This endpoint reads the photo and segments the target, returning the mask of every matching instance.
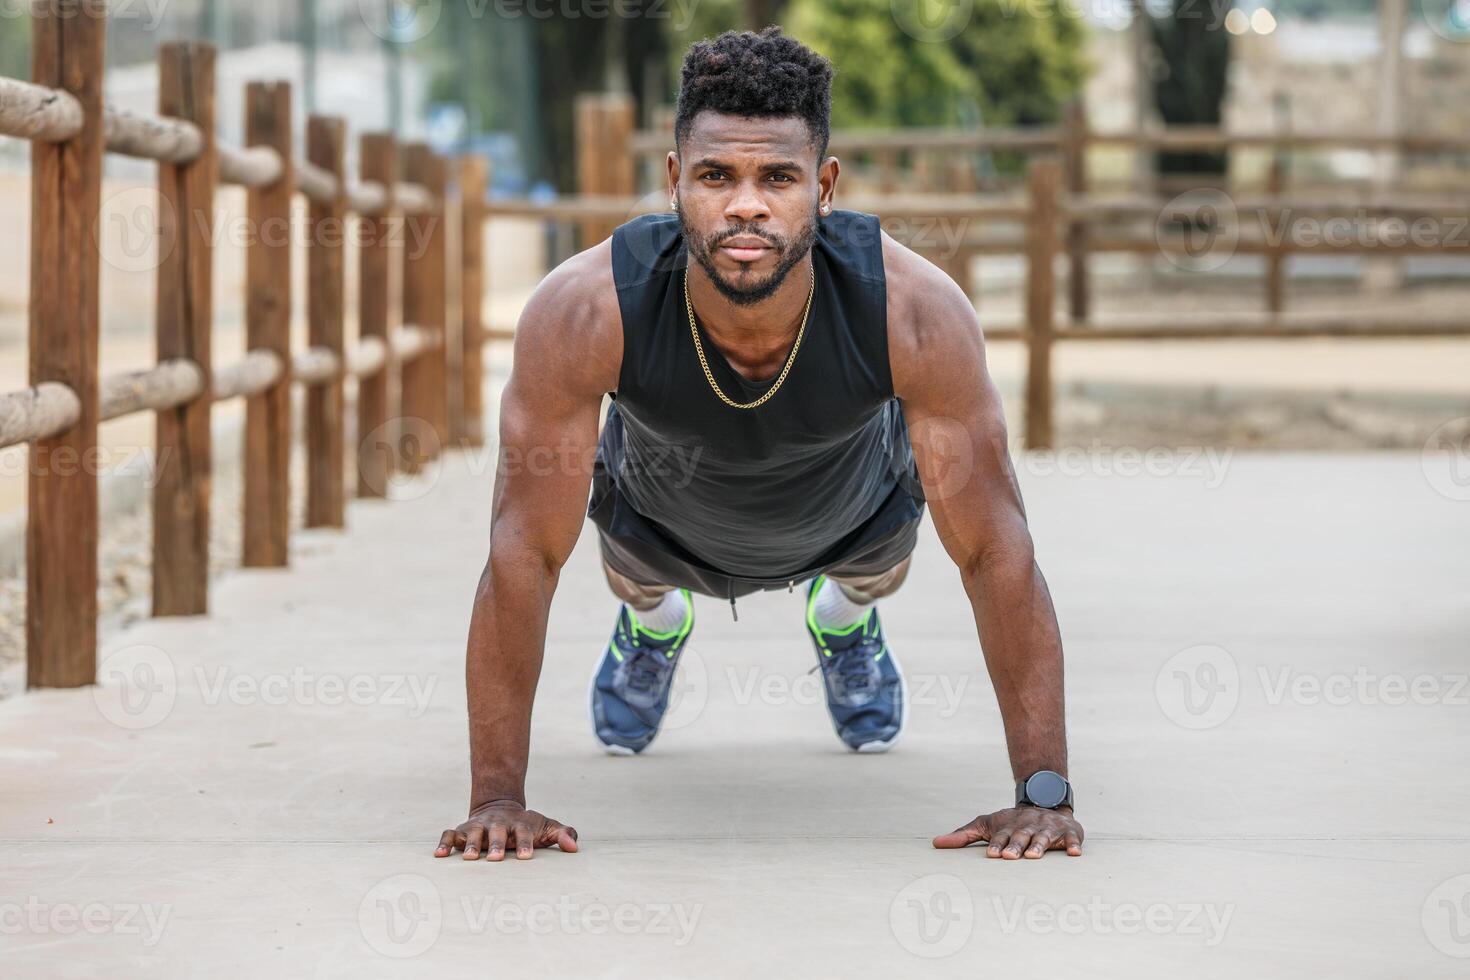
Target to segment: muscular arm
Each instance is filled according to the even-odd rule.
[[[1001,711],[1014,779],[1021,779],[1043,768],[1067,775],[1062,651],[1058,626],[1048,589],[1036,561],[1020,492],[1010,460],[1000,398],[986,367],[983,340],[973,305],[953,281],[910,251],[884,240],[890,290],[890,353],[896,393],[902,400],[921,479],[940,540],[958,568],[971,604],[987,667]],[[1066,826],[1047,827],[1056,815],[1027,808],[999,812],[935,840],[937,846],[957,846],[989,839],[993,856],[1038,857],[1052,846],[1066,846],[1070,853],[1080,853],[1081,829],[1077,826],[1075,848]],[[1019,824],[1002,814],[1019,814]]]
[[[470,820],[442,836],[436,855],[445,856],[458,847],[472,860],[483,850],[495,861],[512,845],[520,858],[530,857],[535,847],[556,844],[564,850],[576,850],[575,831],[524,807],[532,706],[543,658],[548,612],[561,569],[577,540],[584,519],[603,393],[615,388],[621,361],[621,332],[605,244],[572,258],[547,277],[529,300],[517,327],[513,369],[500,405],[500,450],[494,487],[489,555],[475,595],[466,654],[471,770]]]

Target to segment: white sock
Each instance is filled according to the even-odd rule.
[[[814,612],[817,624],[822,627],[838,629],[853,625],[864,618],[873,603],[856,603],[842,589],[837,581],[829,577],[823,583],[817,593]]]
[[[687,603],[681,590],[672,589],[664,593],[657,605],[647,610],[631,609],[638,623],[645,630],[657,633],[666,633],[678,629],[684,622],[687,611]]]

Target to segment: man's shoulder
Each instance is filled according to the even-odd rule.
[[[622,355],[622,324],[611,262],[611,239],[607,239],[561,262],[542,279],[525,305],[517,324],[516,359],[549,357],[560,360],[573,353],[580,364],[591,365],[599,384],[608,381],[603,390],[614,389]]]
[[[961,287],[945,272],[927,259],[884,232],[882,236],[887,296],[890,360],[914,363],[930,357],[943,357],[945,351],[968,345],[979,334],[978,320],[972,303]]]

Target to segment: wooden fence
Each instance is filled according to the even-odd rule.
[[[933,258],[965,288],[971,255],[1020,255],[1026,262],[1025,321],[1017,326],[985,324],[988,339],[1025,341],[1028,351],[1024,433],[1027,446],[1045,449],[1053,444],[1052,350],[1056,343],[1089,340],[1190,340],[1470,336],[1470,315],[1407,319],[1360,315],[1311,318],[1286,315],[1284,263],[1290,256],[1308,254],[1456,255],[1470,259],[1470,196],[1393,194],[1354,201],[1319,194],[1285,197],[1281,170],[1274,167],[1264,194],[1232,196],[1207,232],[1227,236],[1229,252],[1267,257],[1267,299],[1265,315],[1151,318],[1091,323],[1087,257],[1099,253],[1172,254],[1186,265],[1198,249],[1189,241],[1190,199],[1168,203],[1149,196],[1114,197],[1087,193],[1087,147],[1110,144],[1158,149],[1304,148],[1348,146],[1384,150],[1460,153],[1470,151],[1470,137],[1385,136],[1365,133],[1231,133],[1197,127],[1144,133],[1094,133],[1074,106],[1062,127],[965,131],[933,130],[832,134],[831,152],[876,152],[894,159],[902,150],[1005,149],[1028,153],[1025,195],[903,192],[896,185],[874,196],[842,196],[842,207],[878,214],[885,221],[939,221],[964,232],[959,248]],[[634,131],[632,100],[620,94],[586,94],[576,104],[580,195],[545,203],[517,200],[491,201],[491,216],[535,216],[579,227],[584,247],[636,214],[667,209],[666,189],[637,194],[638,160],[661,159],[673,148],[672,130]],[[1305,220],[1429,220],[1447,234],[1436,239],[1395,242],[1306,240],[1293,235],[1282,222]],[[1056,312],[1056,266],[1067,257],[1070,317],[1063,322]],[[1121,222],[1126,230],[1102,234],[1096,229]],[[995,225],[1014,227],[1011,234],[990,235]],[[1180,222],[1170,221],[1171,206],[1180,208]]]
[[[1085,324],[1093,315],[1089,256],[1110,251],[1138,252],[1151,247],[1098,231],[1112,222],[1158,216],[1157,191],[1172,196],[1201,188],[1200,177],[1156,178],[1149,188],[1135,188],[1122,197],[1088,196],[1094,183],[1088,158],[1096,148],[1118,148],[1149,151],[1270,152],[1263,188],[1230,188],[1233,194],[1254,193],[1252,208],[1294,213],[1341,213],[1360,206],[1388,213],[1463,213],[1470,203],[1460,183],[1419,195],[1367,196],[1362,202],[1346,203],[1340,188],[1314,189],[1291,175],[1291,153],[1298,151],[1350,149],[1396,154],[1470,154],[1470,136],[1356,131],[1326,132],[1233,132],[1211,127],[1174,127],[1158,130],[1109,132],[1092,129],[1081,100],[1067,104],[1059,125],[1038,127],[916,128],[893,131],[836,130],[831,134],[830,152],[847,160],[862,159],[876,161],[877,198],[894,206],[883,214],[910,219],[947,215],[941,209],[921,215],[922,202],[952,202],[962,197],[998,200],[995,194],[982,194],[972,164],[975,153],[995,151],[1060,160],[1063,192],[1080,203],[1067,211],[1062,243],[1068,257],[1067,304],[1071,321]],[[664,158],[673,145],[672,110],[659,112],[656,129],[636,130],[633,101],[623,94],[584,95],[577,106],[580,192],[595,195],[633,195],[663,185]],[[1021,237],[992,237],[976,219],[957,249],[937,250],[922,243],[910,243],[938,263],[971,294],[970,259],[975,256],[1025,253]],[[1264,307],[1270,313],[1284,313],[1287,299],[1285,264],[1296,247],[1276,248],[1260,236],[1243,241],[1237,251],[1265,256]],[[586,227],[592,236],[606,228],[592,223]]]
[[[158,477],[153,493],[153,613],[160,616],[207,612],[212,456],[210,417],[214,404],[244,398],[242,564],[255,568],[288,563],[293,385],[305,388],[306,526],[342,527],[348,490],[345,385],[356,379],[357,496],[381,496],[395,468],[412,471],[447,446],[480,444],[482,206],[486,179],[485,161],[461,158],[452,179],[447,161],[419,144],[398,146],[389,134],[361,136],[359,180],[344,171],[348,135],[341,119],[314,115],[306,121],[304,156],[293,147],[290,86],[280,82],[251,83],[245,98],[245,147],[229,146],[215,138],[215,52],[208,44],[178,43],[161,47],[159,114],[142,116],[113,111],[103,100],[106,11],[100,0],[58,0],[37,6],[33,16],[33,82],[0,78],[0,133],[31,141],[30,388],[0,396],[0,447],[30,442],[27,541],[27,682],[29,687],[73,687],[94,682],[97,650],[98,423],[135,413],[155,412]],[[157,367],[138,372],[98,377],[100,248],[97,232],[105,152],[158,161]],[[238,363],[212,371],[212,253],[215,188],[222,183],[247,187],[246,312],[247,353]],[[292,202],[298,191],[307,199],[307,349],[291,350]],[[359,339],[349,346],[344,321],[345,221],[359,221]],[[448,269],[445,247],[452,221],[458,221],[463,269]],[[402,262],[402,310],[390,294],[390,266]],[[447,320],[449,290],[460,289],[458,322]]]

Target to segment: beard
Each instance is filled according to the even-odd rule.
[[[698,262],[721,295],[736,306],[753,306],[773,296],[792,269],[810,250],[816,238],[818,214],[814,205],[810,221],[792,237],[777,236],[757,228],[729,228],[708,237],[701,236],[691,225],[683,211],[677,213],[688,252]],[[740,235],[752,235],[769,242],[777,258],[776,268],[764,279],[754,282],[749,272],[739,273],[740,281],[731,281],[714,263],[714,253],[721,243]]]

